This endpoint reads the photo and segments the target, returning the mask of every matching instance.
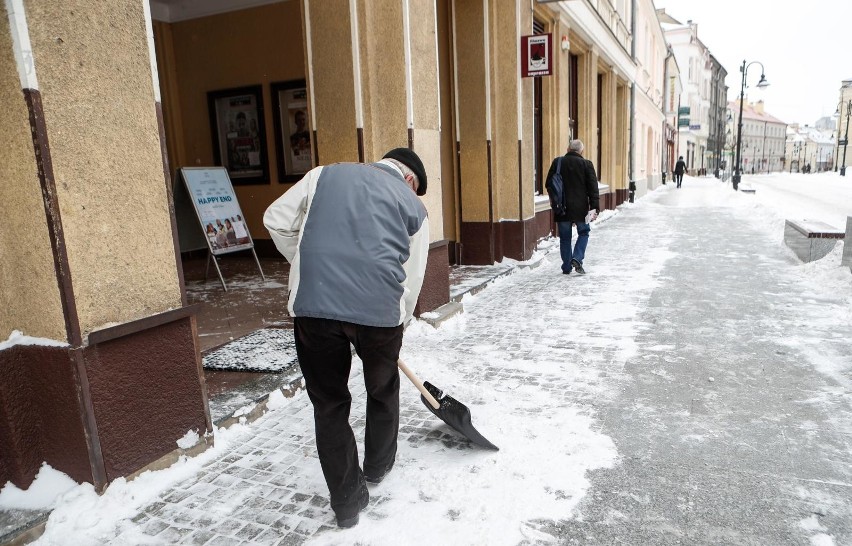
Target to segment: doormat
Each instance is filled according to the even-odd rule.
[[[297,361],[293,331],[289,329],[261,329],[227,344],[209,353],[201,359],[205,369],[217,370],[272,373],[280,373],[294,366]]]

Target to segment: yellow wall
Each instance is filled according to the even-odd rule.
[[[449,0],[441,0],[437,2],[438,16],[438,33],[440,97],[441,109],[440,115],[441,125],[440,141],[441,145],[441,164],[443,229],[444,237],[451,240],[459,240],[457,199],[456,168],[458,159],[456,153],[456,140],[454,128],[455,97],[453,91],[453,77],[454,71],[452,45],[452,24],[450,14]]]
[[[323,164],[344,161],[358,161],[358,155],[352,49],[350,10],[348,0],[309,1],[309,22],[311,29],[314,85],[311,91],[316,106],[317,140],[319,162]]]
[[[13,52],[8,16],[4,5],[0,5],[0,102],[4,107],[4,115],[0,117],[0,131],[3,136],[3,159],[0,163],[0,261],[0,342],[6,340],[14,329],[32,336],[67,341],[49,237],[37,170],[28,113]]]
[[[495,200],[494,206],[496,217],[502,219],[519,219],[518,190],[519,161],[518,152],[519,131],[518,126],[518,98],[519,92],[518,71],[518,24],[515,2],[493,3],[489,5],[490,70],[491,86],[492,160],[492,177]]]
[[[84,333],[109,323],[129,321],[180,306],[181,302],[156,114],[150,60],[142,3],[121,0],[68,0],[61,2],[27,2],[26,7],[35,66],[42,96],[58,199],[81,328]]]
[[[279,184],[273,119],[274,111],[270,87],[273,82],[306,79],[305,71],[300,2],[290,1],[165,25],[158,24],[158,57],[167,61],[159,66],[162,84],[173,80],[176,93],[164,88],[163,102],[168,134],[178,125],[182,131],[175,133],[182,141],[180,147],[170,143],[170,165],[172,172],[183,166],[213,166],[214,158],[206,92],[258,84],[263,86],[264,114],[270,183],[234,187],[252,235],[255,239],[268,238],[268,233],[262,224],[262,215],[267,206],[291,186]],[[319,157],[324,161],[322,148]]]
[[[370,2],[359,2],[359,30],[361,62],[361,80],[363,96],[365,161],[377,161],[388,149],[408,146],[405,64],[403,30],[402,4],[397,0],[374,0]],[[341,79],[347,76],[335,72],[335,78]]]
[[[456,2],[455,31],[457,61],[456,74],[458,79],[457,94],[459,117],[457,127],[460,150],[460,188],[462,207],[462,222],[479,222],[490,221],[488,206],[488,174],[486,120],[486,82],[484,40],[484,15],[482,2]]]

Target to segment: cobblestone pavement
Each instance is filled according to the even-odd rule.
[[[465,313],[436,330],[419,323],[408,330],[402,356],[421,375],[471,407],[475,426],[502,451],[483,451],[458,438],[424,409],[415,390],[402,378],[400,446],[395,469],[380,486],[371,486],[371,500],[358,527],[344,531],[336,529],[315,452],[311,404],[302,391],[245,429],[228,452],[191,479],[169,489],[104,541],[115,544],[418,544],[424,541],[455,544],[800,544],[830,536],[838,544],[852,544],[852,378],[819,363],[852,361],[852,323],[826,324],[817,319],[826,309],[849,304],[849,295],[820,292],[781,244],[747,221],[751,209],[714,204],[715,189],[709,181],[662,190],[593,229],[583,277],[561,275],[556,251],[538,268],[507,276],[464,302]],[[352,424],[358,439],[364,436],[364,384],[356,360],[349,386],[353,393]],[[686,200],[690,191],[707,193],[708,205]]]

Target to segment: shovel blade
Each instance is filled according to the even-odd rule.
[[[452,397],[444,395],[442,390],[427,382],[422,384],[439,403],[440,407],[436,410],[421,394],[421,399],[426,406],[434,415],[475,444],[488,449],[499,450],[499,448],[486,439],[473,427],[469,408]]]

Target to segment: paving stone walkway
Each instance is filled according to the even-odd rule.
[[[852,320],[837,324],[819,320],[852,303],[848,293],[826,293],[781,244],[781,235],[769,237],[752,222],[750,209],[717,202],[717,180],[685,183],[683,189],[665,188],[593,229],[584,277],[560,275],[557,252],[552,252],[540,267],[506,276],[464,302],[465,313],[436,330],[419,323],[408,331],[402,355],[423,378],[445,387],[471,408],[478,430],[502,448],[498,453],[479,450],[457,437],[425,410],[413,388],[402,379],[400,448],[395,469],[383,484],[370,488],[371,500],[358,526],[346,532],[335,528],[314,446],[312,408],[302,392],[241,431],[232,449],[192,478],[167,491],[104,541],[113,544],[419,544],[423,541],[454,544],[852,544]],[[357,439],[364,436],[364,384],[356,361],[350,383],[353,394],[352,421]]]

